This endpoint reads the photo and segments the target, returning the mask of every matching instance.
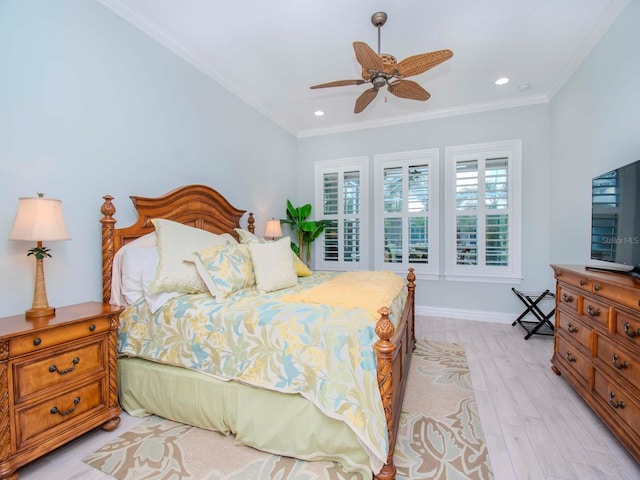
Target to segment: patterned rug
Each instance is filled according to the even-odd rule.
[[[396,479],[400,480],[441,479],[493,479],[486,446],[474,396],[464,349],[460,346],[448,343],[419,341],[413,356],[394,459],[398,470]],[[84,459],[85,463],[119,480],[321,480],[363,480],[360,475],[346,472],[337,464],[325,461],[307,462],[265,453],[235,444],[233,437],[151,416],[147,421],[134,427]]]

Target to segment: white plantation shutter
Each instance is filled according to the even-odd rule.
[[[446,277],[452,280],[473,278],[477,281],[507,282],[521,279],[521,141],[512,141],[454,147],[448,147],[445,151],[446,172],[445,177]]]
[[[314,245],[315,253],[315,268],[322,270],[350,270],[367,268],[366,243],[367,221],[368,209],[363,199],[368,197],[368,157],[315,162],[316,193],[316,205],[320,207],[320,211],[315,220],[328,220],[330,223]]]
[[[405,274],[409,267],[413,267],[419,279],[438,275],[438,260],[437,235],[436,231],[438,212],[436,187],[438,179],[438,149],[425,150],[381,155],[375,155],[375,226],[374,245],[375,265],[376,269],[386,269]]]

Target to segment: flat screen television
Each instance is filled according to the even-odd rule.
[[[592,178],[592,185],[591,259],[612,263],[611,267],[597,265],[589,267],[592,269],[628,273],[640,277],[640,160]]]

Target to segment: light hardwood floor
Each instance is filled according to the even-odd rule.
[[[416,319],[417,337],[460,344],[466,348],[474,390],[496,480],[523,479],[574,480],[640,480],[640,467],[564,380],[550,371],[550,363],[553,347],[552,337],[535,336],[525,342],[522,327],[502,324],[449,319],[421,317]],[[111,478],[82,463],[82,458],[127,429],[143,420],[123,414],[121,426],[113,432],[93,431],[20,470],[20,480],[64,479],[69,480],[103,480]]]

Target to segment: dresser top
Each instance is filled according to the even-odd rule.
[[[44,317],[28,318],[23,314],[8,317],[0,318],[0,339],[26,333],[32,333],[38,331],[57,327],[57,326],[81,320],[86,320],[110,314],[116,314],[122,311],[124,307],[105,304],[98,302],[88,302],[84,303],[57,308],[54,315]]]
[[[640,289],[640,279],[622,272],[618,273],[591,269],[592,268],[599,268],[599,266],[571,265],[563,265],[553,264],[551,266],[557,274],[558,270],[563,270],[579,274],[589,278],[603,282],[623,288]]]

